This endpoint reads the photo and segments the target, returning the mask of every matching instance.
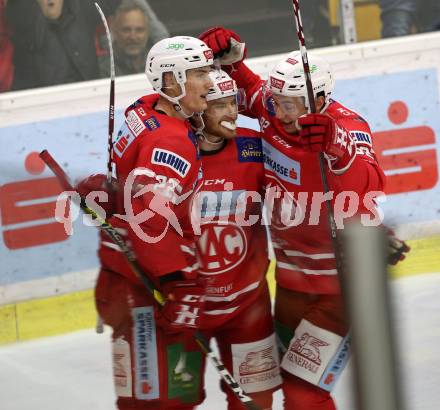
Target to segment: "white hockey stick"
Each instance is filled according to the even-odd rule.
[[[95,1],[95,5],[100,15],[105,28],[108,45],[109,49],[110,57],[110,86],[109,109],[108,138],[108,143],[107,174],[107,182],[110,188],[111,187],[112,175],[112,165],[113,143],[114,121],[115,92],[115,77],[114,58],[111,34],[108,25],[107,21],[103,12],[99,5]],[[103,333],[104,329],[103,319],[98,315],[97,319],[96,330],[97,333]]]

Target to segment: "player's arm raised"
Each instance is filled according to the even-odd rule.
[[[237,83],[238,87],[245,90],[247,102],[247,110],[243,114],[252,117],[258,117],[258,104],[261,99],[259,95],[262,85],[265,82],[247,66],[244,62],[247,52],[245,44],[241,39],[239,35],[233,31],[219,26],[211,28],[200,34],[199,38],[207,44],[212,50],[214,54],[214,58],[218,60],[224,69]]]

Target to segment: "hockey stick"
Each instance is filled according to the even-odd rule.
[[[109,106],[108,136],[108,142],[107,173],[107,181],[108,189],[111,189],[112,185],[112,167],[113,143],[114,121],[115,92],[115,76],[114,55],[111,35],[105,15],[96,1],[95,4],[105,28],[108,45],[110,56],[110,83]],[[104,326],[102,318],[98,314],[96,328],[96,333],[104,333]]]
[[[107,181],[109,185],[111,185],[112,171],[112,157],[113,143],[114,121],[115,92],[115,75],[114,58],[112,42],[111,36],[107,21],[105,16],[102,10],[99,5],[95,1],[95,5],[100,15],[105,28],[108,44],[110,56],[110,86],[109,109],[108,136],[108,147],[107,170]]]
[[[307,91],[308,100],[311,113],[316,113],[316,107],[310,70],[305,40],[301,18],[299,0],[292,0],[294,14],[297,31],[297,36],[303,65]],[[343,291],[344,286],[342,253],[340,251],[339,242],[337,236],[337,230],[333,211],[330,200],[326,198],[326,206],[328,214],[328,219],[331,235],[332,244],[335,254],[335,261],[341,287]],[[323,152],[319,153],[319,161],[321,178],[325,195],[329,192],[329,187],[327,177],[325,171],[325,160]]]
[[[163,295],[155,288],[154,284],[151,280],[143,271],[137,260],[133,251],[129,248],[124,240],[113,226],[107,221],[99,216],[94,210],[87,206],[85,199],[80,196],[80,201],[79,205],[81,209],[85,214],[89,215],[100,224],[99,228],[104,231],[119,248],[126,258],[131,268],[135,274],[142,282],[145,287],[153,297],[160,307],[166,303]],[[248,410],[261,410],[250,397],[246,395],[240,386],[221,361],[209,347],[209,343],[200,331],[196,331],[194,336],[196,341],[201,349],[211,361],[223,380]],[[47,150],[43,150],[39,155],[56,176],[64,190],[69,191],[76,191],[71,185],[65,172]]]

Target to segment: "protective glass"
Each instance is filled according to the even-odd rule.
[[[290,97],[274,94],[268,84],[264,83],[262,87],[262,94],[263,104],[265,108],[272,117],[276,115],[277,110],[281,110],[285,114],[292,116],[298,116],[303,114],[305,109],[305,98],[301,97]]]

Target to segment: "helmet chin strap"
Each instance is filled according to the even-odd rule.
[[[199,122],[199,124],[195,124],[193,120],[192,123],[194,128],[195,126],[195,133],[199,140],[204,142],[214,147],[219,147],[223,144],[224,138],[223,139],[222,137],[220,141],[211,141],[208,137],[206,132],[204,132],[205,126],[205,124],[203,118],[203,112],[193,113],[193,119],[197,119]]]
[[[223,138],[222,138],[218,141],[211,141],[206,134],[202,132],[199,134],[198,135],[201,141],[203,141],[208,144],[214,147],[219,147],[223,144],[225,139]]]
[[[186,96],[185,82],[179,82],[179,84],[182,90],[181,94],[178,96],[172,97],[167,94],[161,90],[157,92],[170,102],[172,103],[173,108],[181,118],[185,119],[189,119],[196,113],[192,112],[191,114],[187,114],[183,108],[179,100]]]
[[[178,101],[176,104],[176,101],[173,105],[174,110],[184,119],[187,119],[192,117],[196,113],[187,114],[184,110],[180,103]]]
[[[198,113],[193,113],[192,118],[192,122],[191,120],[192,125],[195,130],[195,134],[198,136],[203,135],[203,131],[205,128],[205,124],[203,118],[203,112],[196,112]]]
[[[197,128],[196,133],[196,134],[200,140],[212,146],[213,147],[220,147],[223,143],[225,139],[223,138],[222,138],[218,141],[214,141],[210,140],[209,136],[211,135],[206,132],[204,132],[205,126],[204,121],[202,115],[202,113],[197,113],[199,114],[199,118],[201,122],[201,127]]]

